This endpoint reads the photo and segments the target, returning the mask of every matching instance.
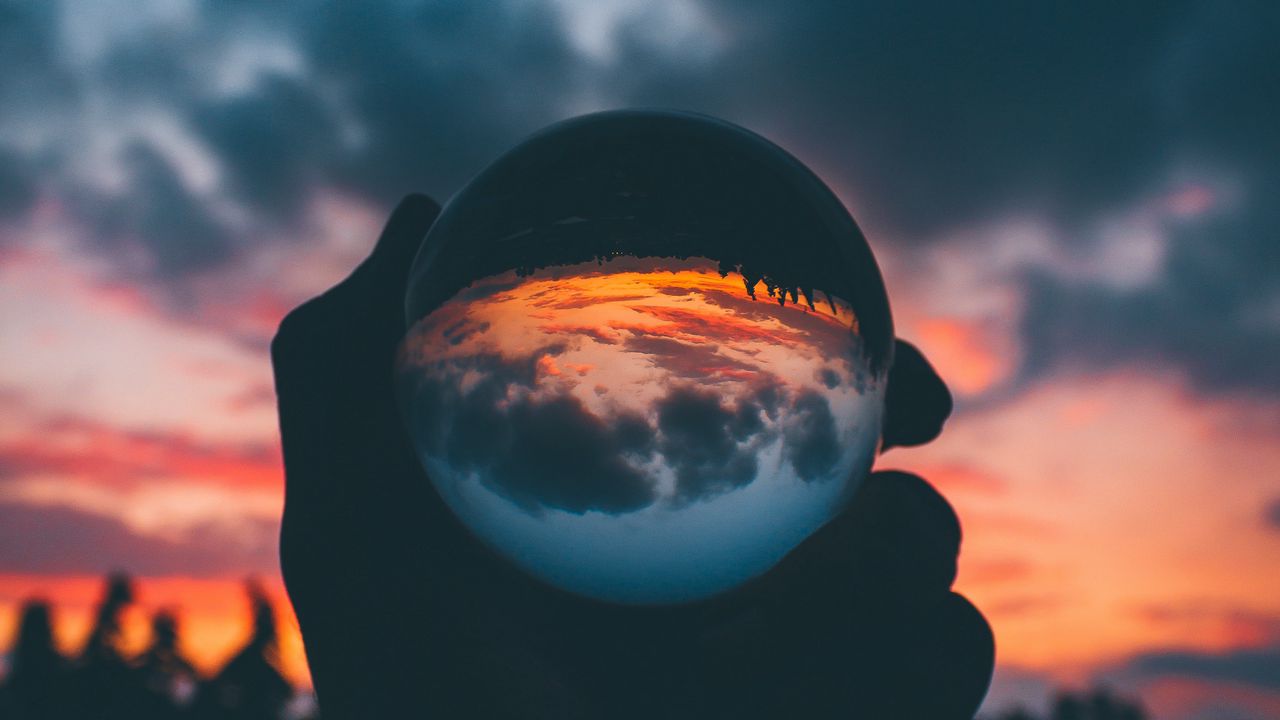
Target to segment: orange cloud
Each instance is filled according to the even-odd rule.
[[[1014,557],[994,558],[978,558],[966,559],[962,556],[960,567],[960,575],[966,585],[992,585],[1026,581],[1033,573],[1033,564],[1028,560]]]
[[[718,312],[646,305],[631,305],[630,308],[645,315],[669,322],[665,327],[670,332],[689,338],[700,338],[704,341],[723,343],[741,343],[760,342],[772,344],[801,342],[804,337],[784,326],[771,325],[762,327],[760,323],[748,321]]]
[[[547,335],[581,335],[589,337],[602,344],[615,344],[619,342],[618,336],[607,328],[589,325],[579,325],[551,322],[540,324],[539,329]]]
[[[946,496],[954,498],[958,494],[973,494],[990,496],[1004,493],[1008,486],[1006,481],[987,470],[971,464],[958,462],[914,466],[914,472],[922,476]]]
[[[954,318],[935,318],[921,321],[917,324],[918,344],[950,387],[956,392],[969,395],[981,393],[1007,377],[1013,368],[1013,360],[1005,349],[998,346],[990,334],[979,324]]]

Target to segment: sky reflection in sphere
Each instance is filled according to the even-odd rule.
[[[871,250],[847,210],[819,178],[780,148],[754,133],[716,119],[683,113],[632,110],[599,113],[565,121],[536,134],[498,159],[451,199],[428,233],[409,272],[398,374],[401,407],[417,453],[441,497],[473,533],[529,573],[563,589],[619,603],[669,603],[695,600],[728,590],[767,570],[841,508],[868,470],[879,440],[885,377],[892,362],[893,330],[885,289]]]
[[[851,307],[840,299],[780,303],[737,273],[720,274],[715,263],[704,259],[618,259],[539,269],[527,275],[510,272],[478,280],[411,326],[402,345],[397,367],[408,424],[420,458],[443,499],[473,532],[527,571],[557,586],[589,596],[624,602],[678,602],[716,594],[763,572],[838,511],[870,466],[879,438],[884,379],[869,367]]]

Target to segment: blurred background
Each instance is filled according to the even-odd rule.
[[[713,113],[769,136],[816,170],[852,209],[883,265],[900,335],[919,343],[954,389],[958,408],[945,434],[930,447],[889,452],[880,465],[915,470],[934,482],[960,512],[965,532],[958,587],[988,615],[998,640],[998,671],[983,714],[996,718],[1023,706],[1035,717],[1105,717],[1099,702],[1054,697],[1104,686],[1159,719],[1280,718],[1280,42],[1280,11],[1273,2],[887,3],[660,0],[443,0],[391,3],[0,0],[0,649],[12,669],[27,599],[44,598],[55,648],[85,664],[100,645],[106,607],[111,655],[136,668],[167,641],[192,667],[176,698],[248,652],[302,693],[289,712],[306,714],[307,667],[279,578],[275,548],[283,484],[266,345],[284,312],[339,279],[366,254],[392,204],[410,190],[445,199],[503,150],[546,123],[593,110],[629,106],[673,107]],[[131,572],[133,581],[103,582],[108,571]]]

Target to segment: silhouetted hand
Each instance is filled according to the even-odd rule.
[[[322,711],[326,718],[425,717],[544,718],[971,718],[986,691],[993,663],[993,639],[984,618],[965,600],[951,591],[960,539],[959,521],[945,500],[923,480],[905,473],[876,472],[865,481],[849,509],[813,535],[768,574],[725,596],[689,605],[656,608],[611,605],[572,596],[534,581],[474,539],[439,499],[416,457],[396,409],[392,363],[404,331],[403,298],[410,260],[440,209],[429,198],[411,195],[394,211],[372,255],[339,285],[289,313],[272,345],[286,473],[286,497],[281,544],[284,578],[300,622]],[[936,436],[950,409],[950,395],[918,351],[900,341],[888,393],[884,447],[924,443]]]

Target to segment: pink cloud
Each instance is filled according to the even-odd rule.
[[[282,462],[278,445],[273,442],[218,442],[199,440],[185,433],[128,430],[80,418],[62,416],[34,424],[28,432],[0,441],[0,466],[8,478],[36,475],[74,477],[125,488],[150,478],[172,478],[237,486],[278,487],[282,482]]]

